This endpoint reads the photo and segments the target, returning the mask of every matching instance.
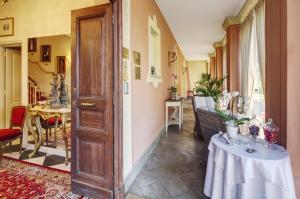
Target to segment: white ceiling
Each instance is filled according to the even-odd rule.
[[[202,60],[208,58],[208,53],[213,52],[213,43],[222,40],[225,34],[225,32],[222,27],[225,18],[229,16],[233,16],[237,15],[244,4],[246,0],[155,0],[162,12],[187,60]]]

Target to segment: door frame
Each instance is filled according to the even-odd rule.
[[[114,173],[114,199],[123,199],[125,194],[123,178],[123,75],[122,48],[123,44],[122,29],[122,0],[110,0],[113,6],[113,40],[114,44],[113,45],[114,51],[113,51],[114,85],[114,112],[113,110],[114,116],[114,131],[113,129],[114,135],[114,150],[113,155],[114,163],[113,167]]]
[[[0,76],[1,81],[0,84],[0,89],[2,90],[0,93],[1,95],[3,92],[3,96],[2,100],[0,97],[0,109],[2,109],[3,107],[4,115],[4,127],[7,128],[6,123],[7,123],[7,119],[10,120],[7,117],[6,104],[7,106],[6,98],[6,94],[4,93],[6,82],[6,72],[4,72],[2,77]],[[21,47],[21,71],[23,67],[23,53],[22,48],[23,50],[23,45],[22,41],[18,41],[20,40],[16,41],[4,41],[0,42],[0,51],[4,51],[2,52],[5,53],[6,48],[13,47]],[[4,60],[0,62],[0,71],[5,69],[6,66],[5,59]],[[21,103],[23,102],[23,96],[21,92]],[[21,82],[22,84],[22,79],[23,77],[21,72],[21,74]],[[23,87],[21,87],[21,91],[22,91]],[[1,116],[3,113],[0,113]],[[4,88],[4,90],[1,89]],[[3,77],[5,78],[2,78]]]

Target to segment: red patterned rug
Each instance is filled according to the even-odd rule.
[[[77,199],[82,197],[74,194],[70,192],[71,186],[71,177],[68,172],[50,168],[40,166],[9,158],[3,157],[2,167],[0,167],[0,198],[3,199],[49,199],[47,198],[56,199]]]

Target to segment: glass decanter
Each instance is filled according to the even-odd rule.
[[[255,145],[256,143],[256,139],[259,135],[260,130],[261,126],[261,124],[259,120],[257,120],[255,114],[249,123],[249,133],[252,137],[253,144]]]
[[[266,148],[271,149],[275,149],[274,146],[274,145],[277,141],[277,137],[278,135],[279,129],[274,123],[272,119],[269,119],[263,128],[265,136],[265,140],[266,140],[268,144],[267,144]]]

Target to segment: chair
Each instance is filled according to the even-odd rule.
[[[49,138],[49,133],[51,138],[51,129],[52,129],[56,128],[55,123],[56,125],[56,118],[54,117],[52,117],[46,120],[43,120],[41,117],[41,124],[42,128],[46,130],[46,143],[48,146]],[[58,122],[57,120],[58,124],[57,127],[61,126],[62,122],[62,119],[61,118],[57,118]],[[57,135],[54,135],[54,144],[56,147],[57,143]]]
[[[208,145],[210,141],[212,136],[219,133],[219,131],[226,132],[226,126],[224,120],[215,112],[210,111],[202,109],[197,109],[197,113],[200,125],[201,130],[203,137],[205,145],[203,152],[202,161],[206,163],[207,162],[208,152]]]
[[[198,106],[198,101],[200,101],[196,99],[200,97],[201,96],[195,96],[191,98],[193,107],[194,114],[195,118],[194,133],[195,136],[199,136],[203,141],[203,136],[201,130],[200,123],[197,112],[197,109],[200,108],[200,103]]]
[[[8,129],[0,129],[0,166],[2,162],[3,148],[6,144],[10,143],[10,146],[13,140],[20,138],[20,155],[22,152],[22,139],[24,122],[26,117],[27,108],[24,106],[17,106],[12,108],[10,122],[10,128]]]

